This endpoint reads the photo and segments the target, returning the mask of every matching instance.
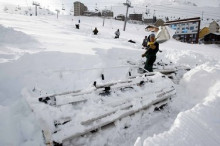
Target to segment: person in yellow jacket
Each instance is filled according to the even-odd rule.
[[[146,57],[145,69],[150,72],[153,72],[153,64],[156,60],[156,55],[159,50],[159,44],[156,42],[155,35],[153,34],[150,35],[150,40],[147,45],[147,49],[145,53],[141,55],[143,56],[141,57]]]

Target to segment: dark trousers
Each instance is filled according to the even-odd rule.
[[[156,60],[156,56],[148,56],[146,60],[145,67],[144,67],[147,71],[152,72],[153,72],[153,64]]]

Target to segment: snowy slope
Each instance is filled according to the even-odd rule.
[[[213,0],[210,2],[206,0],[136,0],[136,1],[134,0],[134,3],[138,3],[142,2],[143,3],[147,3],[149,5],[159,5],[164,4],[177,5],[194,6],[205,7],[203,6],[214,7],[219,7],[220,2],[218,1],[220,0]]]
[[[197,67],[191,72],[187,73],[182,81],[181,85],[185,87],[187,93],[192,96],[184,96],[181,100],[187,102],[188,106],[193,103],[197,103],[192,109],[182,112],[178,115],[169,131],[167,131],[157,135],[155,135],[144,140],[143,144],[144,146],[151,145],[159,145],[163,146],[170,145],[209,145],[218,146],[220,143],[219,129],[220,131],[219,123],[219,119],[220,115],[219,111],[220,97],[220,84],[219,80],[215,80],[220,78],[219,73],[220,75],[220,70],[219,65],[215,65],[211,64],[205,64]],[[181,105],[174,102],[176,105],[181,106]]]
[[[0,56],[1,60],[0,69],[0,122],[0,130],[8,132],[5,134],[1,133],[0,138],[0,145],[42,145],[43,141],[39,125],[34,116],[28,108],[23,99],[22,91],[27,90],[32,94],[33,98],[38,96],[75,90],[90,87],[94,80],[99,79],[102,72],[109,73],[107,80],[112,81],[126,78],[125,73],[126,69],[121,70],[107,69],[110,67],[125,65],[127,60],[140,61],[140,57],[143,52],[141,48],[142,40],[147,33],[144,31],[145,25],[128,24],[126,32],[121,31],[121,37],[118,41],[113,39],[116,28],[122,30],[123,26],[123,22],[107,19],[105,21],[105,27],[102,27],[103,20],[100,18],[61,16],[58,20],[53,16],[30,17],[26,16],[1,13],[0,17],[1,31],[0,48]],[[219,84],[220,80],[219,73],[219,59],[220,51],[219,46],[213,45],[204,45],[186,44],[178,42],[173,39],[160,45],[160,49],[164,52],[158,54],[157,61],[164,60],[168,62],[171,61],[177,65],[186,65],[192,67],[191,71],[185,74],[179,85],[176,85],[177,95],[171,104],[162,112],[156,113],[152,115],[142,112],[136,115],[133,119],[127,118],[120,122],[116,123],[116,128],[109,131],[102,131],[94,137],[83,138],[79,141],[86,145],[133,145],[138,137],[141,137],[140,144],[149,145],[178,145],[194,145],[198,144],[219,145]],[[99,32],[99,36],[93,36],[92,31],[94,27],[98,27]],[[80,30],[74,28],[79,19],[81,20]],[[106,68],[101,70],[94,70],[84,71],[88,68]],[[132,44],[127,42],[130,38],[138,43]],[[123,129],[124,125],[130,125],[128,129]],[[178,136],[183,139],[177,140]],[[208,130],[208,134],[203,132]],[[204,137],[208,139],[203,141]],[[183,128],[185,133],[182,134]]]

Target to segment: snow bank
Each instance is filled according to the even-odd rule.
[[[88,68],[94,65],[99,64],[100,60],[94,56],[90,56],[75,54],[56,52],[41,52],[43,53],[30,54],[26,54],[15,62],[11,62],[0,64],[0,83],[1,81],[0,88],[0,100],[2,105],[7,105],[14,101],[19,99],[18,96],[21,96],[21,90],[25,87],[30,90],[34,89],[37,96],[45,95],[48,93],[53,94],[51,93],[58,92],[56,93],[67,91],[76,90],[82,87],[88,86],[90,83],[94,83],[90,80],[94,81],[94,77],[98,76],[96,72],[90,71],[85,72],[83,71],[71,71],[71,69],[82,68]],[[80,79],[82,80],[75,80]]]
[[[32,145],[35,146],[44,145],[43,140],[43,139],[40,128],[38,124],[38,122],[35,118],[35,117],[23,99],[20,99],[20,100],[9,106],[2,106],[0,105],[0,133],[0,145],[3,146],[13,146],[17,145],[28,146]]]
[[[153,145],[199,145],[211,145],[216,146],[220,144],[220,126],[219,128],[220,120],[220,112],[219,114],[220,106],[220,66],[213,64],[204,64],[197,67],[191,71],[186,74],[180,84],[184,90],[179,97],[181,99],[176,99],[173,104],[175,107],[183,110],[190,107],[194,107],[192,109],[182,112],[178,115],[173,125],[170,130],[165,132],[161,134],[155,135],[144,140],[144,146]]]
[[[4,46],[17,47],[21,48],[22,49],[32,49],[39,45],[37,41],[35,39],[28,35],[20,31],[17,31],[12,28],[7,28],[1,25],[0,26],[0,47]]]
[[[2,63],[18,59],[20,57],[26,53],[30,53],[40,51],[38,50],[42,50],[40,47],[40,43],[31,36],[28,35],[20,31],[17,31],[13,29],[15,28],[5,27],[1,25],[0,26],[0,63]]]
[[[214,86],[220,81],[220,66],[212,63],[205,63],[207,64],[203,64],[195,68],[191,71],[185,74],[183,78],[180,83],[180,84],[185,90],[187,92],[191,95],[191,98],[184,97],[186,98],[184,99],[189,101],[187,102],[198,103],[203,102],[204,99],[205,101],[204,97],[208,96],[211,94],[210,89]]]

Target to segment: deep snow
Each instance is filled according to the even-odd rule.
[[[0,131],[6,131],[0,135],[0,145],[43,145],[43,140],[39,124],[25,102],[22,91],[28,90],[34,98],[43,95],[87,88],[99,77],[100,73],[106,72],[108,81],[113,81],[126,78],[125,72],[129,69],[126,67],[120,70],[107,68],[116,66],[127,65],[126,60],[141,61],[140,55],[144,52],[141,48],[142,39],[148,33],[144,31],[145,25],[128,24],[126,32],[121,31],[121,36],[119,40],[113,40],[114,33],[118,28],[122,31],[123,22],[107,19],[105,21],[105,27],[102,27],[102,19],[98,18],[63,16],[58,20],[52,16],[31,17],[1,13],[0,18],[1,30],[0,49],[0,55],[1,59],[0,70]],[[179,84],[174,86],[178,92],[176,96],[164,111],[155,113],[151,115],[143,111],[137,114],[132,118],[127,118],[117,122],[114,129],[100,131],[94,136],[84,137],[77,142],[86,145],[133,145],[134,143],[142,145],[220,145],[219,121],[220,121],[219,111],[220,85],[219,87],[220,78],[219,57],[220,53],[219,46],[213,45],[200,45],[180,43],[172,39],[160,45],[160,49],[164,52],[158,54],[157,62],[161,60],[174,63],[177,65],[184,65],[189,66],[193,69],[185,74]],[[92,30],[97,26],[100,32],[98,36],[92,36]],[[82,20],[79,31],[74,26],[78,19]],[[127,42],[130,38],[138,43],[132,44]],[[123,129],[124,125],[130,125],[128,129]],[[91,68],[105,68],[103,69],[93,70]],[[139,141],[135,140],[140,137]]]

